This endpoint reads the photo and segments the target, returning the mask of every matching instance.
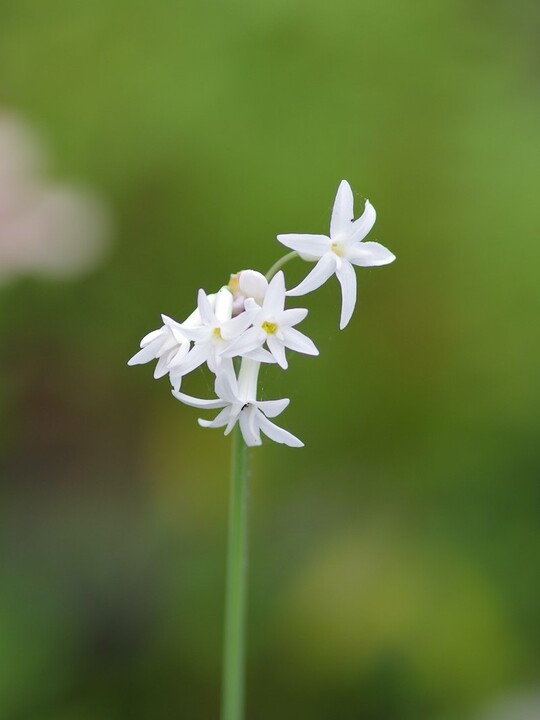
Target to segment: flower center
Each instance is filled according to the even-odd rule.
[[[278,327],[276,323],[267,321],[264,321],[261,326],[264,331],[269,334],[273,334],[277,331],[277,327]]]
[[[222,337],[221,331],[219,327],[214,327],[213,332],[213,337],[221,341]]]
[[[332,251],[337,255],[341,257],[342,255],[343,257],[343,250],[341,246],[340,246],[338,242],[333,242],[331,246]]]

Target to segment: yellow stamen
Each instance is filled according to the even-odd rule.
[[[276,323],[265,321],[264,321],[261,326],[263,330],[264,330],[269,334],[274,334],[277,330],[278,327]]]
[[[334,242],[333,242],[331,246],[331,248],[334,253],[339,256],[343,256],[343,250],[339,244],[340,243]]]
[[[240,273],[236,273],[230,275],[228,286],[227,286],[229,289],[233,294],[237,292],[239,288],[239,277]]]
[[[222,339],[222,336],[221,331],[219,327],[215,327],[213,330],[213,334],[216,339]]]

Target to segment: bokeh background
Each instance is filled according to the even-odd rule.
[[[386,268],[360,269],[357,313],[345,331],[338,331],[340,296],[335,279],[305,300],[311,312],[303,328],[322,350],[319,358],[292,356],[288,372],[266,369],[262,389],[264,396],[293,398],[282,423],[306,442],[302,451],[267,443],[252,453],[248,717],[260,720],[534,720],[540,716],[540,453],[539,312],[540,6],[534,1],[235,0],[231,2],[0,1],[0,114],[6,134],[0,145],[0,458],[0,717],[4,720],[205,720],[218,717],[230,440],[196,425],[197,412],[172,399],[167,380],[153,381],[150,366],[126,367],[142,336],[159,325],[161,311],[181,320],[191,312],[199,286],[214,292],[233,272],[249,266],[264,271],[282,254],[274,235],[281,232],[326,232],[337,183],[347,177],[357,194],[357,208],[368,196],[379,212],[373,235],[399,258]],[[211,393],[210,377],[200,370],[184,386],[195,395]],[[299,261],[286,267],[289,286],[303,277],[307,268]],[[66,205],[47,202],[60,187],[72,198]]]

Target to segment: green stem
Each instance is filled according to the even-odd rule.
[[[275,274],[288,262],[294,258],[298,256],[297,251],[293,251],[278,259],[266,274],[266,278],[269,282]]]
[[[229,517],[225,611],[225,626],[223,664],[222,705],[221,720],[242,720],[244,715],[245,637],[247,554],[247,448],[243,439],[239,425],[234,430],[232,450],[231,481],[229,508]]]

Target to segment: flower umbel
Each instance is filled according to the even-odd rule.
[[[220,409],[214,420],[199,420],[202,427],[224,427],[227,435],[238,422],[246,445],[261,445],[261,433],[274,441],[296,447],[302,446],[301,441],[269,420],[282,412],[289,403],[288,399],[270,401],[257,399],[257,381],[260,363],[277,363],[283,370],[288,368],[287,350],[307,355],[318,355],[319,351],[311,339],[294,327],[306,318],[308,310],[304,308],[285,308],[287,297],[304,295],[321,286],[331,275],[336,274],[342,290],[341,329],[348,324],[356,304],[356,278],[354,266],[376,266],[391,263],[396,257],[380,243],[364,240],[375,223],[376,215],[373,206],[366,200],[363,214],[354,221],[353,196],[349,183],[343,179],[339,186],[332,211],[329,235],[279,234],[277,240],[294,251],[278,260],[266,276],[256,270],[249,269],[230,275],[229,283],[213,295],[199,289],[196,308],[182,324],[167,315],[162,315],[162,326],[146,335],[140,343],[140,349],[129,361],[129,366],[157,360],[153,377],[158,378],[169,375],[175,397],[186,404],[203,409]],[[215,377],[216,398],[207,400],[195,398],[179,391],[184,376],[206,364]],[[285,284],[285,277],[280,268],[296,256],[317,264],[301,283],[287,292]],[[242,359],[237,377],[235,368],[236,358]]]

